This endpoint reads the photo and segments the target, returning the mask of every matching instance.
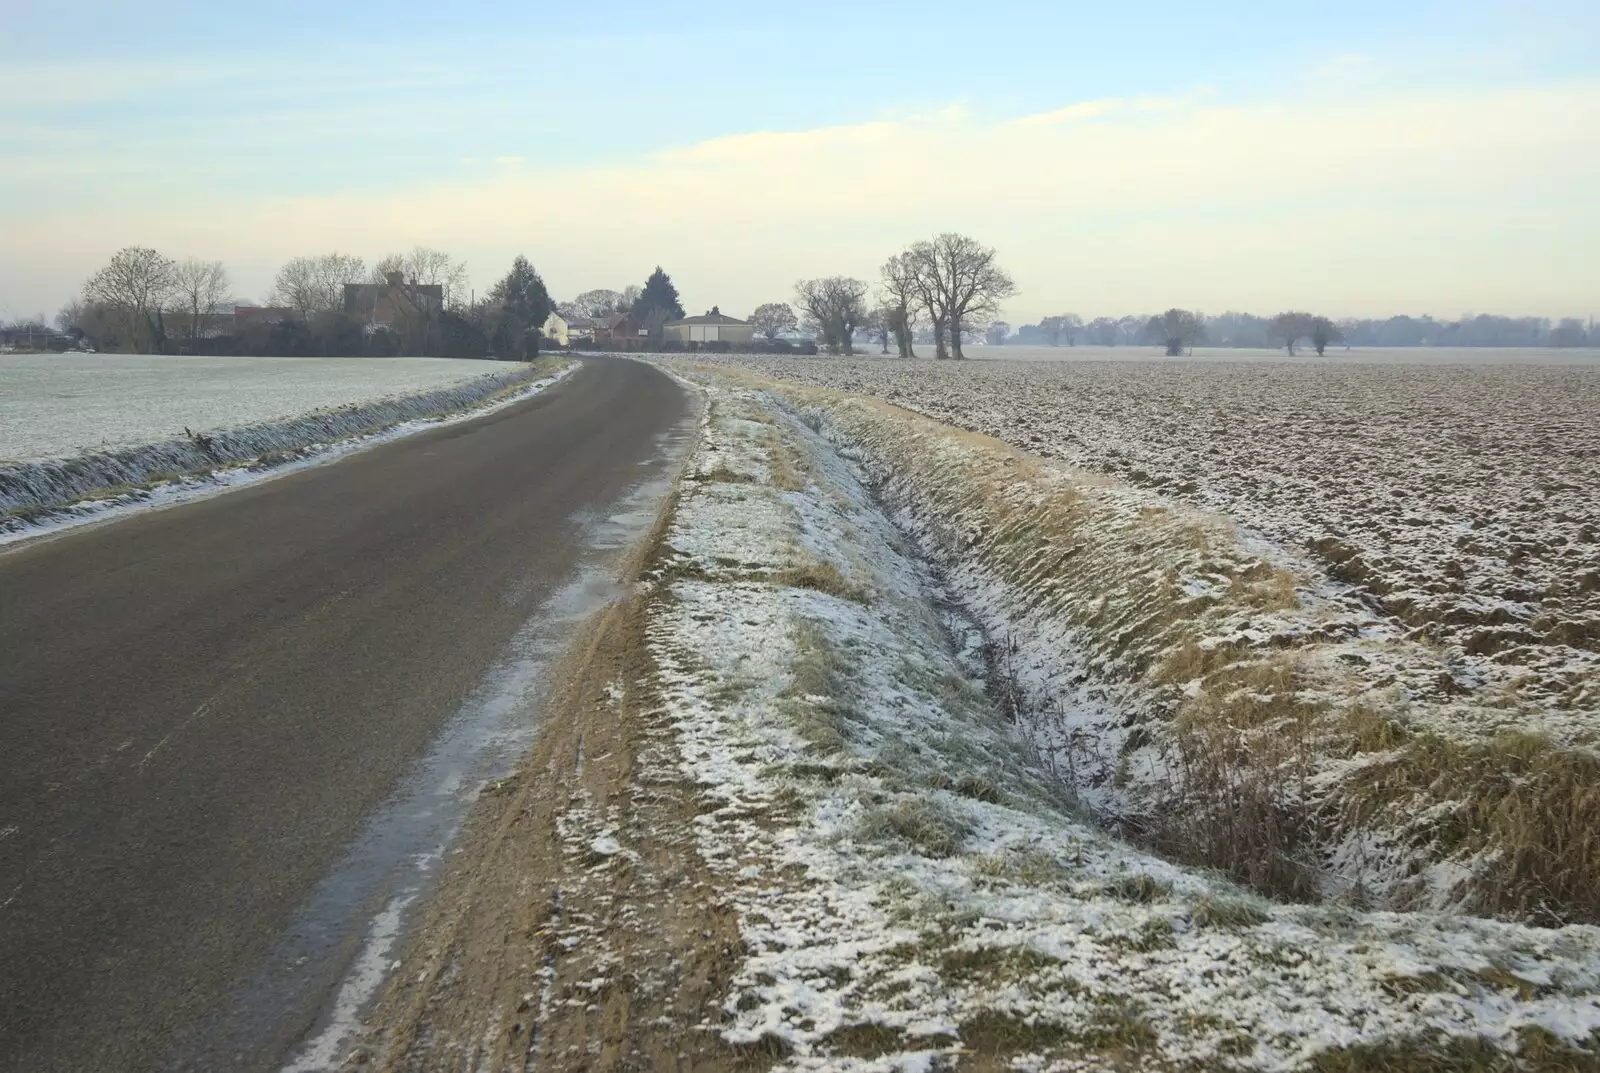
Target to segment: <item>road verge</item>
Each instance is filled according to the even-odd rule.
[[[942,581],[877,505],[852,464],[774,396],[735,381],[701,379],[708,401],[699,450],[637,571],[638,588],[585,631],[560,679],[566,690],[523,773],[487,804],[478,836],[440,901],[440,921],[406,962],[366,1058],[383,1068],[924,1069],[1588,1069],[1600,1024],[1600,931],[1583,925],[1551,930],[1489,920],[1275,903],[1211,873],[1174,864],[1109,837],[992,698],[975,624],[939,596]]]

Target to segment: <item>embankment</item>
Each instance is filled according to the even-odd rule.
[[[859,463],[875,493],[945,576],[953,597],[987,630],[999,679],[1009,683],[1011,715],[1072,790],[1112,828],[1180,862],[1216,867],[1272,896],[1404,909],[1451,909],[1545,923],[1600,920],[1600,768],[1589,736],[1549,733],[1545,713],[1512,693],[1461,692],[1439,647],[1401,633],[1388,621],[1330,596],[1329,581],[1302,559],[1240,531],[1229,521],[1117,481],[1029,455],[988,437],[964,432],[881,402],[831,391],[767,384],[772,393]]]
[[[0,531],[13,530],[76,504],[143,492],[153,485],[245,465],[264,467],[290,460],[307,449],[375,434],[407,422],[432,419],[479,407],[532,388],[560,374],[561,364],[547,359],[417,394],[387,398],[283,419],[109,451],[0,465]]]

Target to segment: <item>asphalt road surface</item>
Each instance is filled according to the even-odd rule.
[[[168,1070],[273,947],[297,907],[550,590],[571,572],[578,555],[573,516],[623,495],[687,406],[679,387],[654,367],[599,358],[541,395],[475,421],[448,426],[228,494],[68,534],[0,554],[0,1070]],[[243,1067],[273,1069],[285,1054],[259,1053]]]

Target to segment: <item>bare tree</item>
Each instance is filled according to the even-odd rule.
[[[770,341],[774,340],[785,331],[795,331],[798,327],[798,320],[794,311],[788,304],[774,302],[761,304],[755,308],[750,317],[751,322],[757,331]]]
[[[989,345],[998,346],[1004,344],[1010,333],[1010,323],[996,320],[990,324],[985,334],[985,342]]]
[[[451,308],[464,301],[468,278],[466,264],[441,251],[419,245],[404,254],[391,254],[381,259],[373,268],[370,279],[374,283],[386,283],[391,273],[398,272],[406,283],[425,285],[437,285],[441,287],[443,308]]]
[[[1054,322],[1055,339],[1064,337],[1068,346],[1075,346],[1077,338],[1084,330],[1084,323],[1080,315],[1069,313],[1046,319]]]
[[[570,301],[561,305],[558,310],[566,318],[596,319],[614,312],[624,312],[631,307],[631,301],[626,301],[622,293],[610,289],[600,288],[582,292]]]
[[[82,324],[86,308],[85,304],[79,299],[72,299],[62,306],[54,318],[54,322],[58,330],[64,333],[79,335],[83,334]]]
[[[1340,328],[1328,318],[1323,316],[1313,316],[1308,326],[1308,335],[1317,354],[1323,356],[1327,347],[1331,343],[1343,340],[1344,336]]]
[[[177,265],[174,272],[174,301],[188,320],[188,335],[191,341],[198,339],[205,316],[216,312],[228,301],[230,285],[228,273],[221,261],[203,261],[191,258]]]
[[[918,283],[915,265],[909,254],[903,253],[889,258],[881,268],[881,305],[887,312],[888,326],[896,337],[900,358],[909,359],[915,358],[913,343],[917,320],[924,309],[921,290]]]
[[[881,304],[868,310],[860,326],[861,330],[865,332],[870,340],[880,344],[882,354],[889,355],[889,344],[894,334],[892,325],[895,312]]]
[[[1146,333],[1152,340],[1164,345],[1167,356],[1179,356],[1203,337],[1205,320],[1202,314],[1190,311],[1174,308],[1159,316],[1152,316],[1146,325]]]
[[[1313,321],[1317,319],[1310,313],[1298,311],[1287,311],[1274,316],[1268,326],[1269,337],[1279,345],[1285,347],[1289,356],[1294,356],[1296,345],[1310,334]]]
[[[1088,338],[1091,343],[1107,346],[1116,346],[1121,339],[1121,333],[1116,319],[1102,316],[1096,318],[1087,325],[1085,329]]]
[[[334,253],[317,256],[293,258],[278,271],[272,298],[275,303],[293,308],[303,318],[308,319],[317,314],[343,309],[343,288],[346,283],[359,282],[365,275],[363,259],[354,256]]]
[[[796,285],[797,304],[805,315],[808,323],[818,334],[831,353],[853,354],[852,339],[856,330],[866,318],[865,297],[869,288],[866,283],[857,279],[837,276],[799,281]]]
[[[101,307],[120,344],[129,346],[141,353],[158,348],[165,338],[162,310],[170,301],[174,289],[176,266],[172,260],[149,248],[127,247],[115,254],[109,263],[88,280],[83,287],[83,300],[87,305]]]
[[[961,360],[963,331],[981,325],[998,312],[1002,302],[1016,293],[1015,281],[996,263],[996,251],[965,235],[946,232],[929,241],[916,243],[908,252],[913,259],[920,292],[931,310],[935,322],[936,348],[942,352],[941,329],[949,334],[951,357]]]
[[[1115,322],[1118,334],[1122,343],[1131,346],[1137,342],[1147,323],[1145,318],[1129,315],[1125,315]]]

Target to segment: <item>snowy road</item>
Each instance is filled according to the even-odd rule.
[[[0,1069],[276,1068],[311,1025],[338,974],[310,978],[240,1057],[205,1051],[216,1021],[283,940],[298,912],[408,771],[485,679],[520,629],[576,571],[583,517],[610,507],[639,482],[687,405],[678,387],[656,369],[630,362],[597,359],[545,394],[482,419],[411,437],[329,466],[0,554],[0,994]],[[348,951],[360,936],[333,934],[326,941]]]

